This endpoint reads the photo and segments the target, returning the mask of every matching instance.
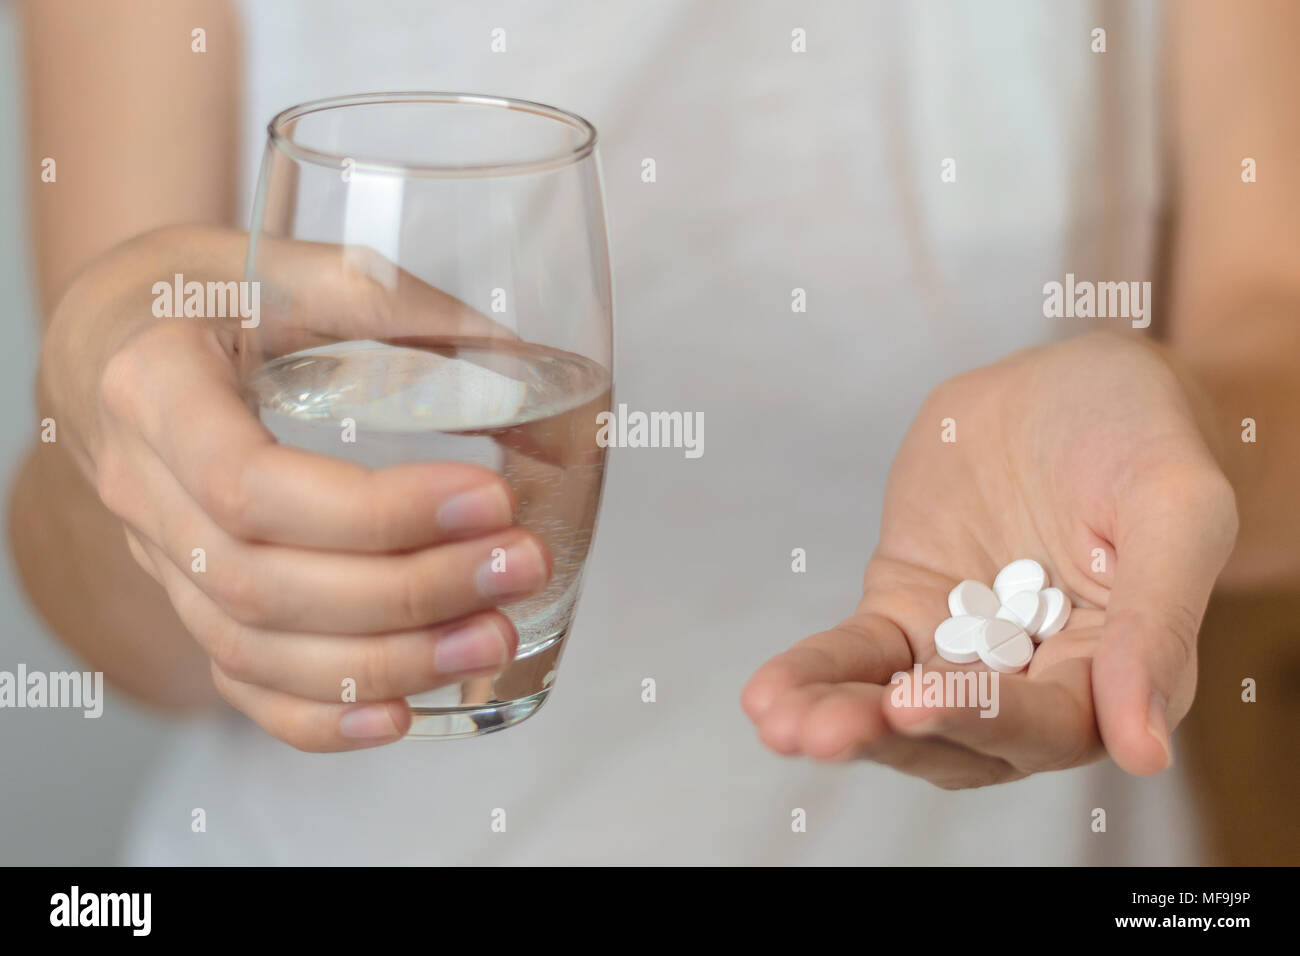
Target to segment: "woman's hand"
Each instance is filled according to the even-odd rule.
[[[949,788],[980,786],[1091,762],[1106,753],[1133,774],[1154,774],[1170,763],[1168,735],[1190,708],[1196,684],[1196,637],[1208,596],[1233,547],[1237,527],[1234,494],[1203,437],[1197,403],[1162,351],[1130,337],[1098,334],[1024,352],[950,380],[929,396],[897,455],[889,478],[879,544],[865,571],[864,594],[855,614],[837,627],[806,639],[762,666],[745,687],[743,704],[765,744],[779,753],[831,760],[865,756]],[[965,577],[990,583],[1000,566],[1018,557],[1035,557],[1077,604],[1066,629],[1040,644],[1026,672],[999,677],[999,713],[990,720],[971,707],[905,708],[891,703],[891,676],[920,663],[925,671],[985,670],[984,664],[950,665],[935,654],[933,631],[948,615],[946,593]],[[955,442],[942,441],[944,418],[955,421]]]
[[[233,360],[239,319],[153,318],[151,286],[181,272],[187,281],[227,280],[240,276],[248,237],[219,230],[176,227],[145,235],[115,249],[84,272],[55,309],[42,356],[41,391],[59,426],[59,442],[72,441],[78,463],[106,506],[120,518],[135,560],[163,587],[181,620],[210,658],[213,679],[222,696],[272,734],[306,751],[345,750],[396,740],[410,725],[406,696],[448,683],[498,673],[513,657],[517,640],[512,624],[494,606],[541,590],[550,576],[550,557],[534,534],[511,526],[514,504],[508,484],[489,470],[459,463],[427,462],[376,470],[277,444],[240,396]],[[315,332],[363,315],[377,332],[390,331],[393,316],[418,310],[425,330],[442,316],[449,327],[466,320],[455,301],[404,274],[392,295],[359,272],[344,269],[337,248],[301,244],[299,282],[294,285],[295,314],[320,318]],[[506,549],[505,572],[489,571],[496,548]],[[346,679],[355,681],[355,703],[343,703]]]

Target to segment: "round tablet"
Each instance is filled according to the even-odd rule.
[[[939,625],[935,632],[934,638],[936,650],[943,659],[953,663],[972,663],[980,658],[978,647],[982,642],[983,631],[988,627],[989,621],[985,618],[973,616],[955,616],[947,619]]]
[[[1046,572],[1036,560],[1026,558],[1016,560],[1005,566],[997,575],[994,582],[993,589],[1000,603],[1004,605],[1011,596],[1024,591],[1039,591],[1046,587],[1048,583]]]
[[[997,612],[996,617],[1016,623],[1029,634],[1033,634],[1042,625],[1046,609],[1045,601],[1040,595],[1044,592],[1030,591],[1022,591],[1009,597]]]
[[[1000,608],[1000,603],[994,591],[981,582],[967,579],[961,582],[949,592],[948,601],[950,613],[953,617],[966,616],[993,618]]]
[[[1020,626],[1004,619],[994,619],[983,632],[983,639],[977,648],[980,659],[989,667],[1003,673],[1014,673],[1024,669],[1028,664],[1034,653],[1034,643]]]
[[[1044,615],[1039,627],[1032,632],[1036,641],[1040,641],[1057,633],[1065,626],[1072,611],[1072,603],[1067,595],[1061,590],[1057,588],[1045,588],[1040,594],[1044,610]]]

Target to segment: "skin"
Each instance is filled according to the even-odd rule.
[[[1214,581],[1248,589],[1295,581],[1300,513],[1276,509],[1299,473],[1295,429],[1271,428],[1267,469],[1229,448],[1245,408],[1285,423],[1300,411],[1285,359],[1296,354],[1295,177],[1266,175],[1245,194],[1236,176],[1242,154],[1275,171],[1296,153],[1297,68],[1284,46],[1300,15],[1284,3],[1261,5],[1251,17],[1232,16],[1230,4],[1174,4],[1169,57],[1177,218],[1167,347],[1104,334],[1016,355],[938,386],[918,416],[894,466],[861,604],[852,618],[764,665],[745,687],[743,703],[764,742],[781,754],[878,760],[946,787],[976,786],[1109,756],[1136,774],[1168,765],[1168,736],[1193,698],[1196,629]],[[475,580],[485,554],[498,544],[536,550],[538,588],[551,568],[537,541],[509,524],[509,503],[484,509],[471,527],[447,528],[442,509],[458,493],[509,494],[494,474],[437,462],[374,473],[274,445],[237,398],[228,327],[151,318],[146,292],[159,277],[239,278],[246,238],[223,228],[238,221],[233,198],[240,43],[227,2],[119,0],[110,15],[84,0],[42,0],[21,5],[31,164],[58,156],[58,187],[32,186],[34,253],[46,326],[38,388],[39,411],[58,420],[59,442],[33,446],[10,496],[11,543],[26,589],[54,632],[117,685],[149,703],[181,710],[203,707],[218,693],[277,737],[305,750],[350,749],[395,741],[410,721],[403,695],[454,679],[437,662],[451,628],[482,623],[484,666],[458,674],[483,679],[513,653],[514,633]],[[945,593],[961,577],[989,578],[1005,559],[1034,554],[1087,606],[1038,654],[1028,674],[1002,679],[1001,717],[972,722],[970,712],[912,712],[887,707],[890,676],[917,661],[934,666],[931,633],[945,614]],[[316,323],[329,323],[329,306],[374,300],[374,291],[328,270]],[[388,511],[414,483],[423,488],[420,513]],[[359,676],[358,704],[337,703],[339,674]],[[408,283],[405,291],[444,317],[449,303]],[[208,54],[190,54],[188,36],[197,23],[208,29]],[[940,443],[938,421],[958,418],[959,442]],[[207,575],[189,571],[197,541],[208,551]],[[1091,572],[1091,547],[1105,549],[1108,571]],[[147,58],[105,52],[141,48]]]
[[[1181,381],[1160,351],[1132,338],[1100,334],[1022,353],[944,383],[928,398],[895,459],[887,487],[880,541],[866,569],[863,598],[850,620],[802,642],[759,670],[742,699],[765,744],[778,752],[832,760],[866,756],[951,788],[989,784],[1094,761],[1106,752],[1133,773],[1152,773],[1169,764],[1168,729],[1189,710],[1195,687],[1197,630],[1212,588],[1230,553],[1237,533],[1234,494],[1207,445]],[[1043,642],[1024,674],[999,677],[999,714],[990,720],[971,707],[920,708],[894,706],[890,677],[919,663],[928,671],[988,670],[985,665],[949,665],[934,652],[933,630],[947,615],[947,593],[964,577],[991,582],[1002,564],[1027,554],[1038,558],[1055,584],[1081,600],[1065,630]],[[950,416],[957,421],[957,442],[941,442],[939,423]],[[1104,555],[1104,570],[1097,570],[1094,548]]]

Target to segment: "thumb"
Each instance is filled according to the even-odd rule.
[[[1172,763],[1169,734],[1190,708],[1196,681],[1196,644],[1199,627],[1213,586],[1231,551],[1237,531],[1235,501],[1229,483],[1211,464],[1191,471],[1181,466],[1176,474],[1144,477],[1140,487],[1126,490],[1116,516],[1114,584],[1109,595],[1101,644],[1093,662],[1093,690],[1100,735],[1111,757],[1127,772],[1142,775],[1156,774]]]

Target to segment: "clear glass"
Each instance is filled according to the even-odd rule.
[[[550,692],[574,612],[603,487],[605,452],[596,440],[598,414],[611,408],[612,300],[604,210],[595,129],[576,115],[536,103],[468,94],[395,93],[352,96],[294,106],[271,121],[251,225],[246,280],[260,284],[260,320],[240,333],[240,372],[246,397],[279,441],[373,467],[425,460],[468,460],[505,476],[519,500],[516,521],[544,539],[554,559],[554,577],[543,594],[502,607],[520,634],[516,659],[498,678],[467,681],[413,697],[412,738],[468,737],[511,726],[535,712]]]

